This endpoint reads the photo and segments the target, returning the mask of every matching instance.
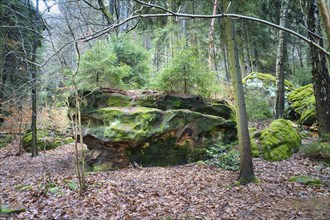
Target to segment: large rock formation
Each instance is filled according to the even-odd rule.
[[[225,101],[208,101],[198,97],[158,93],[149,91],[139,92],[129,92],[109,90],[100,90],[87,95],[82,106],[82,119],[84,127],[84,142],[90,150],[87,154],[87,164],[91,165],[94,170],[106,170],[120,168],[135,163],[147,166],[163,166],[181,164],[205,158],[205,147],[214,145],[221,142],[228,143],[236,139],[236,127],[232,117],[232,109]]]

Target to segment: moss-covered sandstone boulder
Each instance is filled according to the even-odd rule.
[[[54,149],[59,146],[61,146],[65,144],[73,143],[74,141],[71,137],[67,137],[59,132],[58,131],[43,129],[38,129],[37,132],[37,144],[38,150],[49,150]],[[31,152],[32,142],[32,134],[31,130],[29,130],[23,135],[22,140],[22,145],[25,151],[30,152]]]
[[[128,91],[109,89],[102,89],[94,92],[82,92],[84,99],[81,107],[83,114],[87,114],[98,109],[108,107],[141,107],[154,108],[162,110],[179,109],[186,109],[204,114],[219,116],[226,119],[230,119],[234,115],[232,107],[224,100],[208,100],[198,96],[181,95],[172,93],[165,93],[148,90],[136,91],[138,90]]]
[[[251,136],[251,141],[252,155],[255,157],[262,156],[266,160],[273,161],[277,161],[287,159],[291,157],[293,153],[298,151],[301,144],[301,137],[295,129],[291,121],[282,119],[279,119],[272,122],[269,127],[261,131],[253,133]]]
[[[276,78],[272,75],[263,73],[253,72],[246,76],[243,80],[243,82],[246,94],[247,109],[248,113],[250,119],[259,119],[270,118],[272,115],[276,97]],[[287,100],[287,94],[293,90],[294,86],[291,82],[285,80],[285,108],[289,107]]]
[[[299,123],[303,125],[310,126],[316,121],[316,106],[314,92],[312,83],[294,90],[288,95],[288,99],[290,106],[286,111],[287,117],[291,119],[292,120],[297,120],[298,122]]]
[[[95,170],[105,170],[121,168],[131,164],[141,164],[145,166],[164,166],[182,164],[195,161],[206,158],[205,148],[216,144],[220,142],[228,143],[236,139],[236,126],[235,122],[231,120],[233,112],[231,107],[223,101],[211,101],[205,100],[200,97],[183,96],[155,93],[150,91],[144,92],[125,93],[97,91],[94,95],[95,98],[87,97],[84,102],[82,119],[85,128],[84,142],[90,150],[87,154],[86,158],[87,164],[91,166]]]

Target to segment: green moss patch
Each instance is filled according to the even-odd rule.
[[[300,183],[305,185],[314,186],[322,186],[323,184],[323,182],[321,180],[317,179],[313,179],[310,177],[302,175],[298,175],[300,176],[293,176],[288,179],[289,182],[295,182]]]

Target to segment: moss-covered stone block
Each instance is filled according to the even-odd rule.
[[[248,113],[250,118],[262,119],[266,118],[270,118],[273,113],[273,109],[276,96],[276,79],[274,75],[256,72],[252,72],[243,79],[243,82],[246,93],[247,107]],[[289,104],[287,101],[287,95],[294,89],[294,85],[286,79],[284,83],[285,85],[285,108],[289,108]]]
[[[323,182],[322,181],[318,179],[314,179],[308,176],[302,175],[298,175],[300,176],[293,176],[288,179],[289,182],[295,182],[300,183],[305,185],[314,186],[322,186],[323,184]]]
[[[293,126],[291,121],[282,119],[279,119],[272,122],[269,127],[263,130],[257,135],[252,135],[251,140],[251,144],[252,152],[253,156],[258,156],[258,154],[262,154],[263,158],[270,161],[277,161],[287,159],[292,156],[292,154],[298,151],[301,144],[301,138],[298,133]]]
[[[208,144],[222,142],[228,143],[236,139],[236,128],[233,122],[217,116],[207,115],[185,109],[170,110],[164,111],[154,108],[136,107],[124,108],[111,107],[100,109],[89,115],[89,126],[84,137],[84,141],[90,150],[102,149],[102,153],[98,152],[98,155],[88,156],[87,162],[96,169],[103,170],[106,168],[113,169],[126,165],[135,162],[144,166],[164,166],[182,164],[203,159],[207,153],[203,150]],[[113,166],[105,166],[106,161],[116,165]],[[119,162],[118,158],[121,158]]]
[[[1,204],[0,209],[0,213],[5,214],[10,214],[24,212],[27,210],[22,206],[17,204],[17,205]]]
[[[307,126],[311,126],[316,120],[316,105],[313,87],[312,83],[294,90],[288,95],[288,99],[290,106],[287,110],[286,112],[287,118],[289,118],[293,120],[298,120],[299,123]]]
[[[38,150],[49,150],[57,148],[55,147],[61,146],[65,144],[73,143],[74,142],[73,138],[69,137],[66,137],[62,134],[58,132],[50,130],[44,129],[37,129],[37,146]],[[32,134],[31,130],[29,130],[23,135],[22,140],[22,145],[26,152],[31,152],[32,142]]]
[[[111,89],[103,89],[92,93],[86,93],[82,106],[82,122],[85,130],[84,141],[89,150],[86,155],[86,162],[94,170],[115,169],[123,167],[135,162],[147,166],[164,166],[180,164],[201,160],[206,154],[204,148],[218,142],[229,143],[236,140],[236,124],[233,118],[234,112],[232,107],[223,100],[207,100],[201,97],[171,94],[149,91],[119,91]]]

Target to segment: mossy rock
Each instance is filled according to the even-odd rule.
[[[256,72],[252,72],[243,79],[244,87],[246,91],[246,94],[253,97],[247,97],[247,101],[250,98],[252,103],[251,104],[255,106],[256,102],[263,106],[260,106],[257,107],[267,108],[267,106],[263,105],[269,105],[265,112],[260,112],[263,113],[258,117],[264,118],[268,118],[273,113],[273,109],[276,96],[276,79],[274,75]],[[285,108],[289,107],[287,100],[287,96],[294,88],[293,84],[287,80],[284,81],[285,87]],[[261,102],[259,93],[261,96],[266,102]],[[255,98],[256,93],[259,95]],[[260,113],[259,112],[255,112],[255,114]]]
[[[209,144],[221,142],[228,143],[236,139],[236,127],[234,122],[217,116],[207,115],[184,109],[170,110],[164,111],[154,108],[136,107],[124,108],[111,107],[100,109],[88,115],[88,127],[85,132],[84,141],[90,150],[86,159],[88,164],[98,170],[111,167],[113,169],[126,166],[130,163],[136,162],[145,166],[164,166],[181,164],[201,160],[207,153],[203,149]]]
[[[92,93],[87,91],[82,93],[85,97],[81,104],[82,114],[82,122],[85,130],[84,143],[89,147],[86,158],[87,164],[94,170],[115,169],[123,167],[134,162],[147,166],[163,166],[181,164],[199,160],[205,157],[204,147],[220,142],[229,143],[236,140],[236,124],[234,118],[234,110],[227,102],[220,100],[207,100],[201,97],[149,91],[125,91],[110,89],[103,89]]]
[[[180,109],[186,109],[204,114],[215,115],[227,119],[233,118],[233,110],[225,100],[207,100],[199,96],[191,96],[149,91],[122,91],[118,92],[110,90],[110,91],[104,89],[92,92],[86,91],[81,93],[86,97],[82,100],[81,110],[84,115],[102,108],[113,107],[139,107],[156,108],[161,110]],[[72,100],[70,104],[73,108],[74,102]]]
[[[308,176],[300,175],[298,176],[293,176],[288,179],[289,182],[295,182],[300,183],[305,185],[314,186],[322,186],[323,184],[323,182],[322,181],[318,179],[314,179]]]
[[[311,126],[316,120],[316,105],[313,87],[312,83],[294,90],[288,95],[288,100],[290,105],[290,109],[289,107],[286,112],[287,118],[289,118],[293,120],[298,120],[299,123],[307,126]]]
[[[37,146],[38,150],[49,150],[54,149],[59,146],[60,146],[74,142],[73,138],[69,137],[65,137],[64,135],[60,133],[55,131],[51,131],[44,129],[37,129]],[[23,135],[22,140],[22,145],[26,152],[31,152],[32,142],[32,134],[31,130],[29,130]]]
[[[256,72],[252,72],[243,79],[243,83],[247,85],[248,81],[253,81],[257,84],[258,84],[262,83],[263,85],[261,86],[266,86],[264,85],[271,86],[275,86],[276,84],[276,77],[270,74]],[[292,90],[294,87],[293,83],[287,80],[284,81],[286,89],[287,90]]]
[[[301,144],[301,138],[298,133],[293,126],[291,121],[282,119],[279,119],[272,122],[269,127],[263,130],[258,133],[251,136],[251,147],[253,156],[258,157],[260,153],[265,160],[274,161],[278,161],[282,160],[287,159],[292,156],[292,154],[298,151]]]
[[[25,212],[26,210],[23,206],[19,205],[13,205],[5,204],[1,204],[0,209],[0,213],[5,214],[12,214],[16,213]]]

